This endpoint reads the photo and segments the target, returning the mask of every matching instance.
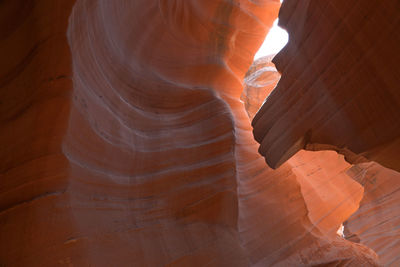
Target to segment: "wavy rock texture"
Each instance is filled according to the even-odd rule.
[[[302,150],[287,162],[293,167],[293,172],[297,175],[297,179],[301,187],[301,191],[306,203],[309,212],[308,215],[312,223],[327,235],[332,236],[336,235],[338,230],[343,222],[347,219],[359,208],[359,204],[363,196],[364,191],[362,186],[350,178],[347,174],[350,165],[344,161],[343,156],[331,151],[310,152]]]
[[[364,244],[373,249],[379,256],[380,262],[385,266],[400,266],[400,212],[399,208],[400,198],[400,174],[392,170],[383,167],[375,163],[364,163],[351,168],[347,173],[364,186],[365,192],[364,197],[360,203],[360,207],[345,223],[345,235],[347,239]]]
[[[0,266],[54,266],[74,255],[76,249],[64,244],[74,231],[74,221],[69,212],[70,207],[67,195],[69,162],[62,153],[61,144],[67,128],[72,88],[71,75],[71,56],[66,35],[69,16],[73,5],[73,1],[37,1],[1,1],[0,6],[0,167]]]
[[[253,62],[248,71],[244,79],[244,86],[242,94],[241,99],[244,103],[246,110],[250,119],[252,119],[259,109],[261,105],[274,88],[279,80],[280,76],[271,60],[276,55],[270,55],[258,59]]]
[[[354,242],[363,244],[371,248],[378,254],[380,263],[385,266],[398,266],[400,262],[400,233],[398,228],[400,216],[398,206],[400,199],[400,174],[395,171],[385,168],[375,163],[365,163],[352,166],[344,161],[344,157],[330,151],[317,151],[319,152],[301,150],[288,160],[288,164],[292,167],[292,171],[296,174],[308,211],[308,216],[313,224],[328,235],[334,235],[340,224],[344,221],[344,234],[345,238]],[[267,96],[272,92],[271,85],[276,85],[280,77],[276,70],[261,71],[266,65],[270,66],[271,57],[264,57],[254,62],[250,68],[244,80],[245,84],[243,98],[250,120],[265,100],[256,96],[263,95]]]
[[[343,156],[331,151],[317,151],[319,152],[301,150],[286,162],[291,166],[301,187],[301,191],[307,207],[309,220],[324,233],[331,236],[335,234],[340,224],[344,221],[344,235],[346,239],[363,244],[373,249],[379,256],[379,262],[385,266],[395,266],[399,265],[400,246],[399,241],[399,211],[398,206],[400,199],[400,178],[399,173],[381,166],[375,163],[366,163],[353,166],[345,162]],[[266,78],[275,77],[273,84],[278,82],[280,75],[276,73],[272,74],[272,69],[268,72],[258,71],[271,61],[271,57],[264,57],[254,62],[250,68],[244,80],[245,84],[244,88],[252,94],[241,95],[251,120],[253,113],[251,111],[258,110],[264,100],[256,97],[250,100],[246,98],[261,95],[267,95],[271,92],[270,83],[265,83]]]
[[[296,175],[296,178],[301,187],[301,192],[306,204],[308,212],[308,216],[312,223],[321,231],[330,236],[335,236],[339,227],[352,214],[357,210],[363,195],[363,187],[357,182],[350,178],[347,173],[351,165],[345,162],[343,156],[331,151],[324,151],[314,152],[301,150],[288,161],[288,164]],[[249,92],[241,95],[250,119],[261,106],[265,98],[272,90],[279,80],[280,76],[276,69],[274,70],[271,56],[266,56],[255,61],[248,71],[244,80],[244,92]],[[267,70],[265,66],[269,67]]]
[[[400,2],[396,0],[381,1],[377,0],[352,2],[339,0],[323,1],[305,0],[307,1],[285,0],[280,11],[279,20],[280,25],[288,30],[290,37],[289,43],[273,60],[282,75],[281,80],[253,120],[255,138],[261,144],[259,150],[271,167],[276,168],[301,149],[314,150],[333,149],[344,155],[349,163],[357,163],[367,160],[373,160],[388,168],[400,171],[400,78],[398,70],[400,39],[398,31],[400,24]]]
[[[109,262],[161,265],[167,263],[179,265],[228,265],[315,264],[330,262],[373,264],[375,256],[372,252],[341,239],[329,239],[311,226],[296,177],[288,166],[277,173],[267,168],[256,150],[256,143],[252,140],[251,128],[243,105],[239,100],[244,75],[266,28],[265,24],[271,25],[278,6],[276,2],[265,2],[264,7],[246,2],[220,2],[177,1],[173,4],[149,5],[147,1],[127,1],[118,5],[112,2],[81,1],[76,4],[70,21],[69,37],[73,58],[75,102],[71,114],[64,150],[71,164],[71,203],[76,224],[85,237],[79,239],[88,249],[91,262],[98,264]],[[112,254],[108,253],[110,246],[121,246],[126,248]],[[264,21],[258,20],[256,12],[272,12],[270,16],[263,16]],[[144,23],[151,18],[152,24]]]
[[[26,18],[2,30],[1,52],[7,60],[2,65],[2,90],[1,137],[5,144],[1,164],[0,263],[6,266],[50,266],[65,265],[88,266],[267,266],[274,265],[307,266],[327,264],[345,266],[376,266],[377,258],[374,252],[362,245],[350,242],[323,229],[337,229],[339,221],[331,221],[323,228],[317,213],[311,218],[307,202],[307,191],[300,186],[301,165],[283,164],[279,170],[269,169],[257,151],[249,120],[240,98],[243,79],[255,53],[276,16],[280,1],[196,1],[192,0],[158,1],[141,0],[111,1],[77,0],[71,13],[71,1],[30,2],[30,7],[25,1],[1,2],[1,18],[10,21],[17,17]],[[65,35],[68,15],[68,43]]]

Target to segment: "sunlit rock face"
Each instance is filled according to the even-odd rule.
[[[170,2],[127,1],[116,4],[110,1],[77,1],[70,19],[69,38],[73,64],[74,100],[63,150],[71,165],[69,193],[73,216],[80,238],[78,243],[84,244],[90,261],[99,264],[106,262],[133,262],[137,265],[195,265],[236,266],[281,264],[306,265],[334,262],[373,265],[377,257],[371,250],[336,237],[329,237],[314,228],[307,215],[307,209],[297,180],[289,165],[276,172],[268,168],[258,153],[244,105],[239,99],[242,89],[242,82],[252,58],[273,20],[279,6],[277,1],[266,1],[257,5],[244,1],[233,2],[217,1],[185,1]],[[109,253],[111,246],[120,248],[114,253]]]
[[[379,256],[380,262],[385,266],[400,266],[400,211],[399,207],[400,199],[400,173],[383,167],[375,163],[364,163],[353,167],[347,172],[353,179],[363,185],[365,192],[359,208],[345,223],[345,237],[350,240],[364,244],[374,250]]]
[[[343,156],[331,151],[324,151],[312,152],[302,150],[287,162],[292,167],[294,172],[301,187],[301,191],[306,203],[309,212],[308,215],[313,224],[327,235],[332,236],[337,235],[337,232],[343,222],[353,213],[358,209],[364,191],[362,186],[347,175],[347,172],[351,165],[345,162]]]
[[[289,32],[289,42],[285,47],[273,60],[277,68],[283,74],[281,80],[253,120],[255,138],[260,144],[260,153],[266,157],[266,162],[275,169],[301,149],[314,150],[332,149],[344,154],[349,163],[357,163],[369,160],[375,161],[386,167],[400,171],[400,76],[398,70],[400,39],[397,33],[400,26],[399,14],[400,2],[396,0],[381,1],[377,0],[356,2],[335,0],[329,1],[307,1],[285,0],[280,11],[279,24]]]
[[[347,172],[352,166],[345,161],[344,157],[332,151],[324,151],[314,152],[302,150],[287,161],[287,165],[292,169],[301,188],[301,192],[308,210],[308,216],[313,225],[326,235],[333,237],[337,235],[337,231],[341,224],[356,211],[363,196],[364,191],[362,185],[351,178]],[[242,98],[250,119],[254,116],[254,111],[260,108],[266,96],[270,94],[274,86],[279,81],[280,77],[272,62],[272,56],[267,56],[255,61],[249,69],[244,80],[244,91]],[[257,97],[264,95],[264,98]]]
[[[258,145],[253,139],[249,118],[240,99],[244,77],[256,52],[278,12],[279,1],[196,1],[192,0],[160,1],[141,0],[111,1],[79,0],[75,1],[3,1],[0,5],[0,17],[8,22],[21,20],[1,29],[2,58],[1,67],[1,139],[3,143],[0,184],[0,266],[55,266],[62,265],[85,266],[307,266],[328,264],[346,266],[376,266],[377,255],[365,246],[348,241],[332,233],[352,212],[351,208],[338,209],[336,220],[322,218],[325,205],[338,205],[331,197],[319,196],[325,202],[311,207],[310,201],[318,199],[313,185],[302,186],[305,177],[312,175],[314,158],[306,159],[304,170],[301,160],[285,163],[277,170],[271,170],[257,152]],[[341,174],[345,168],[339,162],[332,172]],[[359,202],[357,198],[351,201],[352,208]],[[347,198],[344,191],[340,197]]]
[[[259,109],[261,105],[274,88],[279,80],[280,76],[271,60],[276,55],[271,55],[262,57],[254,61],[250,67],[244,79],[243,88],[241,99],[244,103],[246,111],[250,119],[252,119]]]
[[[330,236],[336,235],[339,225],[344,221],[344,238],[350,241],[366,245],[378,254],[380,263],[385,266],[397,266],[400,262],[399,224],[400,212],[398,206],[400,202],[400,174],[395,171],[385,168],[375,163],[364,163],[353,166],[344,161],[344,157],[332,151],[309,151],[301,150],[288,160],[287,164],[291,166],[301,188],[301,192],[306,204],[310,221],[321,231]],[[268,95],[271,91],[269,83],[265,83],[265,77],[275,77],[273,84],[278,82],[280,75],[275,71],[276,76],[273,75],[273,69],[266,73],[259,71],[270,61],[272,57],[265,57],[254,62],[250,68],[244,80],[244,90],[251,88],[251,96]],[[245,103],[250,119],[253,113],[248,111],[256,110],[263,104],[260,98],[248,99],[244,93],[241,98]]]

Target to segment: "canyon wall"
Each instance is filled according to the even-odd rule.
[[[74,232],[74,224],[67,195],[69,176],[69,162],[64,155],[61,147],[68,125],[72,88],[71,56],[66,34],[73,1],[39,1],[11,0],[0,2],[0,150],[0,266],[55,266],[74,257],[80,248],[68,246],[68,240]]]
[[[399,235],[399,211],[398,206],[400,194],[399,186],[400,176],[398,172],[383,167],[376,163],[367,163],[352,165],[345,162],[343,156],[332,151],[309,151],[301,150],[287,161],[296,175],[308,210],[308,216],[311,222],[322,231],[328,235],[341,234],[344,238],[353,242],[364,244],[375,251],[379,257],[379,262],[385,266],[397,266],[400,260],[398,256],[400,252]],[[258,110],[264,100],[253,96],[267,95],[271,93],[271,82],[274,86],[279,81],[280,75],[271,68],[267,71],[258,71],[265,67],[272,58],[268,56],[255,61],[249,70],[245,79],[244,92],[251,92],[251,94],[241,95],[251,120],[254,115],[253,110]],[[337,231],[342,221],[344,225]],[[251,101],[245,96],[250,95]]]
[[[349,163],[358,163],[373,160],[388,168],[400,171],[400,86],[400,77],[397,66],[400,59],[400,36],[398,32],[400,25],[400,2],[396,0],[381,1],[377,0],[352,2],[339,0],[325,1],[305,0],[307,1],[285,0],[280,11],[279,24],[288,31],[290,37],[288,43],[273,60],[282,77],[278,85],[253,120],[254,134],[257,141],[261,144],[259,150],[271,167],[276,168],[301,149],[314,150],[334,150],[344,155]]]
[[[277,170],[270,169],[257,151],[258,145],[253,138],[249,117],[242,100],[243,81],[253,57],[278,13],[279,1],[226,1],[220,0],[124,1],[78,0],[72,1],[4,1],[0,4],[0,18],[6,26],[0,28],[1,62],[0,135],[2,141],[0,179],[0,265],[11,266],[249,266],[289,265],[294,266],[318,266],[326,264],[345,266],[377,266],[378,258],[374,251],[360,243],[351,242],[335,234],[341,223],[353,214],[361,199],[362,187],[353,180],[340,177],[349,167],[333,152],[322,152],[329,162],[319,161],[309,153],[284,164]],[[357,228],[362,225],[348,221],[348,230],[360,239],[367,240]]]
[[[365,193],[359,208],[345,223],[345,237],[349,240],[364,244],[374,250],[379,256],[380,262],[385,266],[399,266],[400,262],[400,231],[399,227],[400,221],[400,211],[399,207],[400,197],[400,173],[383,167],[376,163],[364,163],[354,166],[346,173],[356,181],[363,185]]]

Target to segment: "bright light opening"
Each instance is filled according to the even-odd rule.
[[[286,31],[280,27],[278,25],[278,19],[276,19],[273,24],[273,25],[265,39],[262,45],[256,54],[255,53],[254,60],[255,60],[262,57],[278,53],[286,44],[288,41],[288,35]]]
[[[344,234],[344,226],[342,223],[341,225],[337,231],[337,235],[339,235],[339,236],[344,238],[345,237]]]

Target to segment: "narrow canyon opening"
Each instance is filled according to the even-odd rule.
[[[278,24],[279,19],[277,18],[274,22],[272,27],[270,29],[263,43],[257,52],[254,57],[254,60],[256,60],[266,56],[278,54],[277,53],[287,44],[288,40],[288,35],[287,31],[280,27]]]
[[[302,150],[289,159],[288,161],[296,175],[309,212],[308,216],[315,226],[332,235],[336,235],[342,238],[347,239],[344,233],[345,226],[344,223],[352,214],[356,212],[364,192],[361,184],[353,180],[349,174],[349,169],[353,166],[347,163],[342,155],[332,151],[310,151]],[[267,97],[273,91],[281,76],[272,61],[273,59],[288,42],[289,36],[286,30],[278,26],[279,18],[276,18],[272,26],[269,30],[262,44],[254,56],[254,60],[247,73],[244,79],[243,88],[241,99],[244,103],[246,111],[251,122]],[[318,205],[323,206],[331,210],[327,216]],[[321,204],[315,204],[316,200]],[[307,168],[302,167],[307,164]],[[336,228],[331,226],[336,224]]]

